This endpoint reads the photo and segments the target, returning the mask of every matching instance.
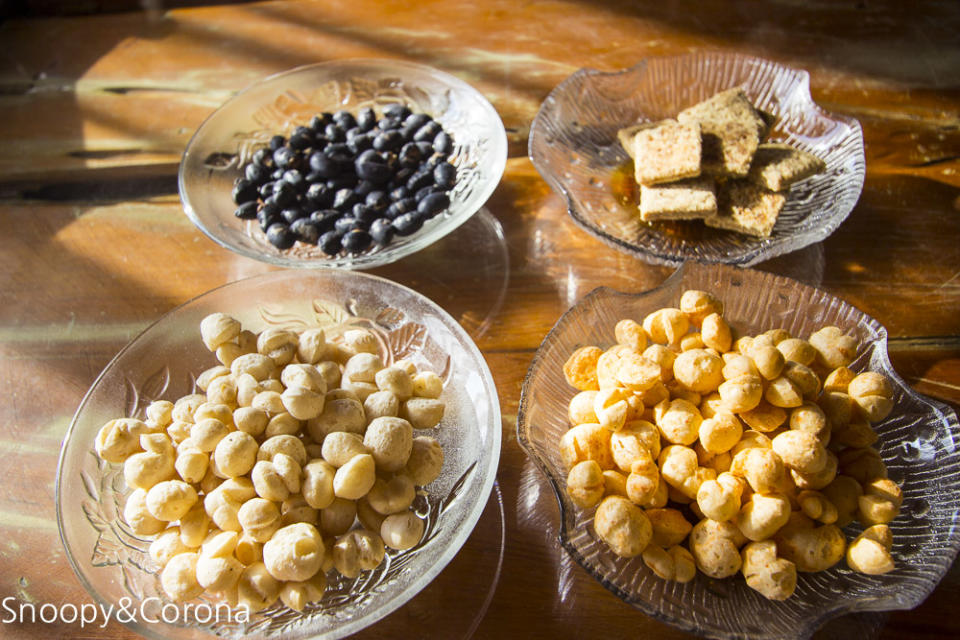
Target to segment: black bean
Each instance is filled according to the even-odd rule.
[[[440,125],[434,121],[430,121],[421,127],[414,136],[414,141],[433,141],[436,136],[440,131]]]
[[[339,161],[352,162],[353,158],[349,145],[344,142],[336,142],[330,144],[324,149],[324,153],[334,159]]]
[[[379,190],[368,192],[365,199],[365,204],[377,210],[382,210],[389,204],[390,199],[386,192]]]
[[[266,231],[272,224],[283,221],[278,214],[264,209],[261,209],[257,214],[257,220],[261,230]]]
[[[344,249],[351,253],[359,253],[367,249],[370,245],[372,240],[370,235],[366,230],[360,229],[355,229],[343,235],[342,242]]]
[[[426,218],[430,218],[445,210],[450,204],[449,196],[445,193],[441,192],[436,192],[428,195],[421,200],[417,207],[417,213]]]
[[[311,185],[316,183],[323,182],[327,179],[320,174],[314,171],[312,171],[306,175],[306,179],[307,183],[311,184]]]
[[[285,207],[295,201],[297,197],[297,191],[295,187],[287,182],[281,181],[276,184],[272,198],[274,198],[278,205],[282,207]]]
[[[440,189],[434,185],[430,185],[420,189],[415,193],[413,197],[418,203],[423,200],[426,196],[440,191]]]
[[[275,181],[268,181],[261,184],[258,191],[261,198],[265,199],[272,195],[273,195],[275,187]]]
[[[340,110],[333,114],[333,121],[344,130],[350,129],[357,126],[357,121],[351,112],[346,110]]]
[[[258,185],[268,180],[270,176],[270,170],[262,165],[251,163],[246,165],[244,172],[244,177],[251,182]]]
[[[454,186],[456,179],[456,168],[451,164],[445,161],[444,161],[437,164],[433,171],[433,175],[434,183],[444,189],[449,189]]]
[[[384,216],[392,220],[408,212],[408,209],[403,205],[398,202],[394,202],[388,206],[384,212]]]
[[[295,151],[288,147],[284,146],[274,151],[273,158],[276,167],[283,169],[293,168],[297,161],[297,155]]]
[[[278,181],[282,179],[283,174],[286,170],[282,168],[277,168],[272,171],[270,175],[270,179],[274,181]]]
[[[365,199],[366,195],[371,192],[377,189],[379,187],[372,182],[367,180],[362,180],[354,187],[354,191],[358,197]]]
[[[411,111],[407,106],[401,103],[393,103],[395,104],[390,104],[384,107],[382,111],[385,117],[403,119],[410,115]]]
[[[294,131],[290,138],[290,147],[296,150],[302,150],[312,146],[314,139],[313,131],[306,127],[298,126]]]
[[[316,183],[310,185],[306,192],[305,197],[306,200],[316,206],[325,206],[332,202],[333,191],[332,193],[324,183]]]
[[[444,156],[449,155],[453,149],[453,141],[449,134],[441,130],[433,139],[433,147],[436,152]]]
[[[251,159],[251,162],[256,165],[267,169],[271,168],[273,164],[272,154],[273,150],[266,148],[262,148],[255,151]]]
[[[290,225],[290,231],[294,233],[300,241],[316,245],[320,236],[320,230],[319,226],[312,222],[307,218],[299,218]]]
[[[424,157],[421,151],[415,143],[407,143],[400,149],[400,153],[398,155],[398,161],[401,166],[416,168],[423,161]]]
[[[283,250],[292,247],[296,239],[294,234],[290,230],[288,226],[282,223],[278,222],[269,226],[266,233],[269,242],[279,249]]]
[[[256,219],[259,204],[255,201],[249,201],[242,204],[236,209],[234,214],[237,218],[244,219]]]
[[[400,129],[402,125],[402,120],[396,118],[386,117],[377,122],[377,129],[384,131],[391,130]]]
[[[286,140],[284,136],[280,135],[275,135],[271,137],[269,143],[269,147],[271,151],[275,151],[281,148],[286,144]]]
[[[406,184],[407,189],[412,192],[415,192],[424,187],[433,184],[433,171],[425,167],[416,171],[408,180]]]
[[[256,184],[245,178],[240,178],[235,181],[232,193],[233,201],[239,205],[251,201],[258,200],[259,192]]]
[[[309,124],[310,128],[314,130],[314,132],[320,133],[324,131],[325,127],[332,122],[332,114],[326,112],[321,113],[312,117]]]
[[[375,220],[382,217],[380,212],[366,204],[362,203],[357,203],[352,209],[352,216],[365,225],[370,225]]]
[[[341,164],[332,158],[326,152],[316,151],[309,156],[309,165],[312,171],[325,178],[332,178],[339,174],[341,170]]]
[[[376,184],[380,184],[390,179],[390,170],[383,156],[373,149],[370,149],[360,154],[355,163],[356,174],[361,178]]]
[[[258,218],[262,214],[266,216],[271,216],[278,217],[280,212],[281,208],[274,200],[267,199],[269,200],[264,201],[258,210]]]
[[[373,136],[368,133],[364,133],[364,134],[356,136],[352,139],[348,140],[346,144],[351,152],[355,154],[359,154],[368,149],[371,149],[373,145]]]
[[[298,207],[289,207],[282,210],[280,214],[283,219],[289,224],[291,224],[296,220],[304,217],[308,213]]]
[[[345,139],[345,129],[336,123],[331,123],[326,126],[324,130],[324,137],[330,142],[343,142]]]
[[[335,231],[342,236],[352,230],[361,228],[363,224],[351,216],[343,216],[335,221],[334,226]]]
[[[335,192],[333,203],[333,208],[345,212],[350,210],[355,203],[360,200],[351,188],[343,188]]]
[[[334,256],[340,252],[342,248],[341,235],[333,231],[327,231],[321,235],[318,243],[322,251],[324,251],[327,255]]]
[[[433,119],[426,113],[415,113],[405,117],[404,124],[405,127],[409,126],[418,129]]]
[[[401,200],[409,196],[409,190],[404,186],[399,186],[389,192],[389,197],[391,201],[396,201]]]
[[[416,133],[419,129],[419,127],[410,125],[403,125],[399,130],[402,138],[405,143],[412,142],[414,137]]]
[[[384,218],[377,218],[371,225],[369,232],[373,241],[380,245],[385,245],[389,244],[395,234],[395,230],[390,219]]]
[[[310,214],[309,219],[312,223],[316,224],[321,232],[325,232],[333,229],[336,221],[342,216],[341,212],[330,209],[316,210]]]
[[[357,125],[361,130],[366,131],[373,129],[376,125],[377,120],[376,115],[373,109],[369,107],[366,107],[358,112],[356,119],[357,121]]]
[[[392,221],[392,225],[397,235],[404,236],[410,235],[420,229],[423,225],[424,220],[417,212],[412,212],[401,215]]]
[[[373,140],[373,148],[379,151],[390,151],[398,149],[403,145],[403,139],[399,131],[393,130],[387,130],[377,135]]]
[[[417,141],[415,143],[420,151],[424,158],[430,158],[434,153],[433,143],[430,141]]]
[[[283,181],[288,183],[298,190],[302,190],[305,186],[306,181],[302,173],[296,169],[290,169],[285,172],[282,178]]]

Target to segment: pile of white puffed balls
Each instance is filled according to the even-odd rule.
[[[576,506],[592,510],[595,534],[620,557],[640,557],[656,576],[680,582],[692,581],[698,571],[714,579],[743,574],[747,585],[770,599],[784,600],[796,590],[797,572],[825,571],[845,557],[848,568],[870,575],[894,570],[890,521],[899,514],[903,494],[873,447],[879,436],[870,425],[885,418],[893,408],[893,387],[884,375],[869,371],[856,373],[848,367],[857,353],[857,340],[834,326],[824,327],[801,339],[781,329],[737,337],[724,319],[722,302],[706,291],[689,290],[682,295],[678,306],[654,310],[640,321],[621,319],[614,328],[616,344],[603,349],[593,344],[576,349],[564,365],[565,379],[578,390],[567,406],[571,427],[559,440],[559,452],[568,472],[567,493]],[[841,528],[857,519],[866,529],[849,544]]]
[[[190,600],[208,591],[251,611],[259,611],[279,600],[297,611],[322,598],[330,570],[352,579],[383,562],[386,547],[403,551],[418,545],[426,525],[411,508],[419,488],[438,478],[445,454],[435,437],[414,435],[416,430],[437,428],[444,414],[441,377],[402,359],[385,367],[377,337],[365,328],[350,329],[329,340],[321,328],[295,331],[271,327],[255,334],[227,314],[213,313],[200,323],[202,341],[221,363],[199,374],[196,392],[172,402],[160,399],[147,405],[144,418],[119,418],[105,423],[96,437],[96,453],[105,461],[123,465],[123,476],[130,490],[122,515],[135,535],[152,538],[148,553],[159,569],[163,589],[173,601]]]

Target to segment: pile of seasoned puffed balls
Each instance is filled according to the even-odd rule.
[[[227,314],[215,313],[203,319],[200,326],[202,340],[222,364],[204,371],[196,381],[201,392],[172,401],[159,400],[147,405],[145,420],[122,418],[105,423],[96,437],[96,452],[107,462],[122,463],[124,480],[130,489],[122,515],[134,534],[154,537],[148,553],[161,570],[161,585],[171,600],[184,601],[209,591],[251,611],[262,610],[278,600],[296,610],[323,597],[330,569],[350,579],[381,564],[387,547],[403,551],[419,544],[425,524],[411,509],[418,487],[428,485],[439,476],[445,455],[435,437],[413,435],[415,430],[436,428],[444,413],[442,380],[432,371],[420,371],[408,360],[384,367],[376,335],[364,329],[350,329],[331,341],[319,327],[298,332],[270,327],[256,335]]]
[[[596,508],[593,521],[596,534],[620,557],[640,556],[653,573],[666,580],[691,581],[698,570],[714,579],[742,573],[748,585],[769,599],[786,600],[796,588],[797,572],[822,572],[845,558],[851,570],[880,575],[893,569],[889,523],[898,514],[903,495],[873,446],[877,436],[870,423],[884,419],[894,407],[892,385],[883,375],[869,371],[857,374],[848,368],[857,353],[857,341],[834,326],[824,327],[802,340],[781,329],[736,338],[723,316],[723,303],[705,291],[684,291],[677,308],[662,308],[647,315],[640,324],[627,318],[615,325],[616,345],[604,350],[596,346],[579,347],[564,364],[565,379],[579,391],[568,404],[571,427],[560,439],[560,457],[568,470],[567,493],[579,508]],[[842,529],[856,518],[866,529],[848,545]]]

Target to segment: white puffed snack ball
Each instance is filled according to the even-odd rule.
[[[416,496],[416,491],[413,481],[402,473],[388,480],[377,478],[369,491],[365,496],[368,503],[374,510],[383,515],[388,515],[406,510],[412,503]]]
[[[286,606],[298,611],[302,611],[307,604],[318,601],[323,597],[327,587],[327,580],[324,572],[318,572],[314,577],[307,581],[293,582],[285,582],[282,587],[280,593],[280,599]]]
[[[264,543],[268,541],[280,527],[281,521],[279,507],[273,502],[259,497],[249,499],[240,506],[237,514],[238,520],[244,532],[256,541]]]
[[[264,545],[263,550],[264,563],[271,576],[280,581],[304,581],[314,576],[320,569],[325,549],[321,535],[315,527],[306,523],[296,523],[279,529]]]
[[[325,333],[322,328],[310,328],[301,332],[298,338],[297,351],[297,357],[301,362],[309,364],[315,364],[323,358],[326,351],[326,342]]]
[[[413,395],[414,391],[414,382],[412,377],[404,370],[398,367],[393,366],[384,368],[376,372],[374,379],[377,386],[380,391],[392,391],[400,401],[405,401]]]
[[[359,434],[348,432],[333,432],[326,437],[322,444],[322,458],[335,467],[341,467],[357,455],[371,453],[364,444],[364,439]]]
[[[121,463],[132,454],[140,451],[140,436],[151,431],[150,427],[143,421],[132,418],[122,418],[109,421],[102,426],[95,439],[95,449],[99,457],[108,462]]]
[[[348,462],[337,469],[333,479],[334,494],[339,498],[354,500],[361,498],[368,493],[376,479],[376,464],[373,457],[369,454],[359,454],[351,458]]]
[[[214,351],[221,345],[237,338],[241,330],[241,323],[227,314],[217,312],[211,314],[202,319],[200,325],[201,339],[205,345],[210,351]]]
[[[355,530],[340,537],[333,546],[332,552],[334,568],[342,575],[348,578],[355,578],[362,570],[371,570],[379,566],[385,555],[384,543],[379,535],[367,531]]]
[[[386,471],[400,471],[406,464],[412,450],[413,428],[409,421],[397,417],[381,417],[372,421],[367,428],[362,442],[370,452],[379,469]]]
[[[390,416],[397,416],[400,408],[400,402],[396,395],[390,391],[378,391],[372,393],[365,398],[363,402],[363,407],[368,423],[374,419],[379,417]]]
[[[124,508],[123,517],[133,532],[138,535],[153,535],[159,533],[167,526],[167,522],[159,519],[152,515],[148,509],[146,501],[147,491],[143,489],[135,489],[127,498]]]
[[[258,447],[256,440],[250,435],[241,431],[232,431],[218,442],[214,451],[213,458],[218,469],[228,477],[237,477],[248,473],[253,467],[257,459]]]
[[[437,440],[428,436],[418,436],[413,439],[410,452],[404,472],[418,486],[426,486],[435,480],[440,474],[444,459],[443,449]]]
[[[419,543],[424,531],[424,522],[411,511],[390,515],[385,518],[380,529],[381,538],[386,546],[398,550],[410,549]]]
[[[327,382],[323,374],[314,366],[310,364],[294,363],[284,367],[281,373],[280,380],[284,387],[288,388],[293,387],[302,387],[321,394],[325,394],[328,389]]]
[[[369,353],[374,354],[379,351],[379,343],[375,335],[368,331],[363,329],[352,329],[344,332],[343,337],[343,346],[350,351],[354,353]]]
[[[201,553],[196,564],[196,577],[199,584],[205,589],[215,592],[222,592],[234,588],[237,584],[244,568],[241,562],[232,555],[223,555],[209,556]]]
[[[244,569],[237,584],[237,595],[238,605],[252,611],[259,611],[266,608],[278,599],[282,586],[282,582],[271,575],[263,562],[255,562]]]
[[[162,568],[175,556],[184,553],[188,553],[194,551],[180,540],[180,528],[175,526],[164,530],[152,541],[149,547],[148,552],[153,562]]]
[[[196,571],[197,562],[199,557],[197,553],[190,552],[176,555],[168,561],[161,573],[161,584],[166,594],[174,601],[185,601],[199,596],[204,590],[197,580]]]
[[[424,371],[415,373],[413,377],[413,395],[420,397],[436,399],[439,398],[443,390],[443,382],[439,375],[431,371]]]
[[[210,526],[210,519],[202,502],[198,500],[190,509],[187,513],[182,516],[179,521],[180,539],[187,546],[193,548],[199,547],[209,532]]]
[[[140,444],[144,451],[130,456],[124,461],[123,466],[124,479],[128,487],[148,489],[161,481],[171,479],[175,474],[175,454],[172,443],[164,433],[150,433],[140,436]]]
[[[306,451],[303,441],[295,436],[287,434],[283,434],[270,437],[261,444],[257,452],[257,460],[271,460],[278,454],[282,453],[294,459],[301,466],[305,464],[307,460]]]
[[[281,395],[282,404],[289,414],[299,420],[308,420],[316,417],[321,414],[325,401],[325,391],[319,392],[303,387],[293,386],[287,388]]]
[[[330,433],[337,431],[346,431],[363,434],[367,423],[362,404],[355,398],[339,398],[331,399],[329,392],[323,410],[319,416],[307,421],[307,428],[310,435],[316,442],[321,442]]]
[[[429,429],[437,426],[443,418],[445,407],[444,403],[436,399],[430,398],[412,397],[401,405],[401,417],[405,418],[416,429]]]
[[[326,509],[335,499],[333,482],[336,470],[332,465],[321,459],[314,459],[304,466],[301,486],[301,490],[304,498],[311,507],[317,509]]]
[[[197,492],[191,485],[179,480],[167,480],[154,485],[147,493],[146,500],[147,510],[157,519],[169,522],[177,520],[184,516],[198,500]]]
[[[373,353],[361,352],[351,357],[345,365],[343,375],[356,382],[363,382],[374,383],[375,381],[377,372],[384,368],[383,360],[377,355]]]

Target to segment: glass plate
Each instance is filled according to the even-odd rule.
[[[785,277],[721,265],[706,266],[688,262],[655,290],[633,295],[601,287],[588,294],[562,316],[539,347],[522,387],[517,430],[520,444],[553,485],[561,513],[560,542],[572,557],[610,591],[645,613],[677,627],[709,637],[775,639],[808,637],[828,619],[848,612],[908,609],[917,606],[930,594],[951,565],[960,547],[960,530],[956,527],[960,510],[960,425],[953,410],[910,389],[891,367],[887,354],[886,331],[878,322],[842,300]],[[700,574],[691,582],[683,585],[658,579],[639,558],[627,560],[617,557],[595,536],[592,521],[593,511],[577,508],[565,492],[567,474],[558,451],[559,438],[568,429],[567,406],[575,391],[566,382],[561,368],[570,354],[580,346],[592,344],[602,347],[614,345],[613,326],[622,318],[641,320],[648,313],[664,306],[676,306],[684,289],[710,290],[725,304],[724,316],[737,333],[750,334],[781,326],[793,335],[805,337],[821,326],[832,324],[859,338],[860,348],[851,369],[881,371],[893,380],[895,407],[888,419],[874,425],[879,437],[877,447],[892,479],[902,486],[904,498],[901,514],[891,522],[896,570],[880,577],[851,572],[842,562],[824,573],[800,573],[795,594],[784,602],[770,601],[746,586],[741,576],[716,581]],[[857,523],[844,528],[849,540],[863,529]]]
[[[484,204],[498,184],[506,165],[507,139],[501,119],[489,102],[474,88],[455,77],[427,66],[392,60],[359,60],[329,62],[301,67],[265,78],[237,94],[212,114],[188,142],[179,170],[179,191],[186,214],[208,237],[227,249],[264,262],[287,267],[365,269],[391,263],[430,244],[459,227]],[[289,135],[297,125],[306,125],[315,114],[346,109],[355,113],[365,107],[379,108],[399,101],[416,111],[431,114],[455,140],[450,162],[457,168],[457,182],[450,194],[451,203],[447,210],[426,223],[422,229],[407,237],[396,237],[389,245],[354,255],[327,256],[319,247],[298,242],[292,249],[282,251],[270,244],[256,222],[236,218],[231,192],[234,180],[241,176],[240,167],[275,134]]]
[[[761,59],[726,53],[698,53],[685,56],[647,59],[626,70],[611,73],[582,68],[558,85],[544,101],[530,129],[529,155],[536,168],[553,189],[566,198],[570,215],[579,226],[613,247],[651,263],[676,266],[687,260],[748,266],[826,239],[844,220],[858,201],[864,181],[865,166],[862,129],[854,118],[827,113],[814,103],[809,92],[809,74]],[[650,225],[640,221],[635,205],[619,195],[611,181],[618,172],[622,175],[630,160],[615,136],[619,129],[637,122],[672,118],[683,109],[734,86],[742,86],[756,106],[778,117],[768,139],[788,143],[818,156],[827,163],[827,171],[793,185],[770,238],[762,239],[712,228],[695,221]]]
[[[87,590],[106,607],[132,603],[137,615],[119,618],[136,632],[151,638],[206,638],[212,635],[234,638],[339,638],[365,628],[405,603],[431,582],[459,551],[486,507],[499,462],[501,427],[499,403],[494,382],[481,353],[460,325],[438,306],[416,292],[387,280],[357,272],[282,270],[231,283],[200,296],[165,315],[121,350],[92,385],[73,419],[62,446],[57,475],[56,505],[60,535],[72,566]],[[155,399],[175,400],[195,389],[197,375],[217,362],[200,341],[199,322],[215,311],[229,313],[255,332],[268,327],[303,328],[322,325],[331,338],[350,328],[366,327],[378,336],[385,364],[404,357],[444,378],[445,414],[440,426],[430,434],[441,442],[445,458],[441,475],[416,498],[414,508],[427,524],[423,541],[411,551],[389,551],[383,565],[352,580],[332,576],[323,599],[298,613],[279,602],[245,623],[240,616],[221,615],[210,621],[210,608],[191,608],[192,602],[171,609],[147,551],[149,540],[134,535],[121,517],[127,494],[121,465],[104,463],[95,453],[92,443],[102,423],[120,416],[143,417],[145,407]]]

